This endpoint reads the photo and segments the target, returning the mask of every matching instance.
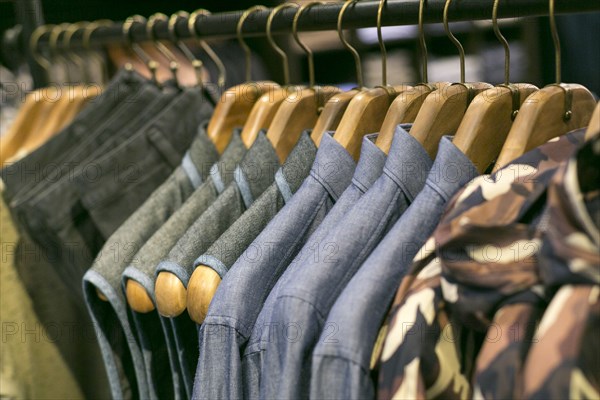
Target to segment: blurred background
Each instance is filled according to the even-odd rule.
[[[88,21],[106,18],[121,22],[134,13],[149,16],[157,11],[169,15],[179,10],[192,11],[201,6],[215,13],[245,9],[256,3],[240,0],[206,0],[202,2],[183,0],[164,1],[154,0],[41,0],[45,22],[50,25],[65,22]],[[532,83],[540,87],[554,82],[554,56],[551,36],[547,18],[501,20],[501,29],[511,45],[511,81]],[[583,84],[596,94],[600,93],[600,75],[597,71],[600,60],[600,13],[561,15],[556,18],[562,46],[562,67],[563,81]],[[467,55],[466,75],[468,81],[482,81],[500,84],[503,80],[504,52],[494,35],[490,21],[451,23],[452,31],[464,45]],[[315,53],[316,80],[320,83],[352,86],[356,81],[353,59],[341,44],[336,32],[301,33],[301,37]],[[388,51],[388,84],[417,82],[420,76],[419,50],[416,26],[386,27],[383,32]],[[427,25],[425,31],[429,55],[429,81],[457,81],[459,76],[459,64],[456,49],[447,38],[441,25]],[[375,28],[349,32],[353,44],[360,50],[366,84],[372,86],[381,83],[381,61]],[[255,54],[255,79],[270,78],[279,82],[283,81],[281,64],[264,39],[247,40]],[[290,57],[292,83],[302,83],[308,80],[306,58],[290,36],[278,36],[277,40],[286,50]],[[3,37],[15,29],[16,19],[12,0],[0,0],[0,32]],[[235,40],[214,44],[219,54],[225,58],[243,60],[243,55]],[[3,46],[0,63],[14,72],[23,61],[9,48]],[[228,85],[238,83],[243,77],[243,71],[231,70]],[[271,7],[281,2],[264,0],[261,4]]]

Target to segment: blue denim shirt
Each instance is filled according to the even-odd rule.
[[[225,276],[213,298],[206,318],[199,331],[200,355],[197,367],[194,393],[196,398],[242,398],[241,350],[245,345],[260,309],[271,289],[310,235],[318,226],[349,184],[355,167],[354,161],[348,152],[329,135],[324,135],[309,175],[289,201],[251,244],[245,254],[241,255]]]
[[[265,134],[261,132],[236,169],[234,180],[201,215],[192,225],[188,227],[165,256],[170,259],[185,260],[191,261],[195,258],[197,249],[214,241],[249,205],[245,203],[244,192],[255,196],[266,188],[273,181],[275,168],[279,163],[274,150]],[[167,336],[163,333],[157,310],[144,314],[131,312],[139,340],[148,381],[150,385],[150,397],[173,397],[163,390],[172,382],[178,382],[171,375],[171,363],[176,357],[169,357],[168,351],[176,346],[167,347],[167,339],[172,343],[175,338],[170,337],[171,330],[166,330]],[[151,299],[155,302],[154,282],[157,263],[140,265],[133,259],[131,263],[122,273],[122,285],[124,290],[129,279],[136,281],[145,288]],[[197,238],[199,226],[204,226],[202,239]],[[254,180],[247,177],[256,174],[256,169],[261,172]],[[135,258],[144,260],[144,256],[136,254]],[[181,264],[191,269],[191,262]],[[211,181],[216,175],[210,175]],[[227,213],[227,218],[222,214]],[[175,258],[171,258],[175,252]]]
[[[271,323],[275,323],[277,330],[265,353],[262,377],[260,384],[260,396],[266,398],[305,398],[309,394],[311,354],[322,330],[332,328],[323,326],[328,313],[339,294],[362,263],[413,200],[423,187],[432,162],[422,146],[406,130],[409,126],[397,126],[391,149],[382,174],[369,190],[352,208],[343,219],[318,246],[319,253],[314,257],[294,266],[286,280],[284,287],[280,288]]]
[[[381,174],[387,156],[374,144],[377,134],[366,135],[363,141],[359,161],[350,184],[319,226],[305,243],[301,251],[289,265],[294,265],[314,254],[314,245],[319,243],[326,235],[342,218],[345,214],[371,186]],[[251,399],[258,398],[260,373],[262,362],[262,353],[263,347],[260,341],[264,333],[268,339],[268,332],[267,325],[270,320],[278,289],[282,284],[284,275],[279,279],[269,294],[260,311],[253,328],[242,358],[242,373],[244,397]]]
[[[375,398],[375,387],[371,377],[370,364],[371,356],[378,333],[397,288],[415,256],[437,225],[450,198],[469,181],[479,174],[471,161],[445,136],[440,143],[439,150],[424,187],[412,204],[367,259],[342,292],[329,313],[325,327],[334,327],[335,336],[325,329],[313,352],[310,391],[310,398]]]

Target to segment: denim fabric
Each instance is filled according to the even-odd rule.
[[[245,345],[264,300],[283,271],[296,255],[308,237],[318,226],[350,182],[355,167],[352,156],[328,134],[324,136],[309,174],[300,187],[290,187],[288,181],[276,184],[285,199],[288,189],[291,198],[237,260],[223,279],[211,303],[207,316],[200,329],[200,357],[197,363],[195,397],[206,398],[242,398],[241,350]],[[246,218],[246,212],[235,224]],[[304,140],[311,140],[307,135]]]
[[[415,256],[435,229],[448,202],[455,193],[478,174],[472,162],[445,136],[440,143],[437,155],[424,187],[411,205],[363,264],[340,295],[329,313],[325,326],[334,328],[323,332],[313,352],[310,391],[310,398],[335,398],[358,399],[375,397],[375,388],[370,369],[371,356],[379,330],[398,286]]]
[[[199,255],[204,253],[251,204],[245,202],[258,197],[274,180],[274,175],[279,166],[279,162],[274,149],[267,138],[264,132],[260,132],[257,138],[234,173],[234,179],[211,206],[189,227],[185,233],[176,243],[162,262],[162,268],[176,274],[186,287],[194,267],[194,261]]]
[[[311,166],[315,160],[317,149],[308,133],[304,132],[299,139],[294,148],[282,166],[275,175],[275,182],[238,220],[201,256],[195,262],[195,267],[201,264],[213,268],[223,278],[228,270],[239,257],[253,258],[252,253],[256,250],[262,253],[264,249],[258,250],[253,248],[247,249],[252,242],[297,190],[309,174]],[[323,167],[332,170],[338,167],[330,163]],[[265,195],[272,192],[270,196]],[[343,164],[340,168],[346,167]]]
[[[378,134],[369,135],[363,139],[360,158],[350,185],[343,193],[319,226],[313,233],[304,245],[302,249],[288,265],[288,270],[294,265],[303,261],[307,258],[315,255],[315,244],[318,245],[333,227],[335,227],[345,214],[371,186],[381,174],[386,158],[385,154],[375,146],[374,142]],[[262,367],[262,354],[269,337],[269,324],[279,288],[285,280],[286,272],[284,272],[272,289],[265,300],[253,326],[251,334],[242,356],[242,373],[244,398],[256,399],[259,395],[260,371]]]
[[[229,183],[233,180],[233,171],[236,164],[242,159],[246,149],[240,137],[240,130],[236,130],[218,163],[214,164],[212,168],[206,169],[202,175],[207,176],[206,171],[211,171],[206,179],[205,183],[195,190],[179,208],[172,213],[160,228],[152,234],[136,253],[128,267],[124,271],[122,280],[132,279],[142,284],[154,300],[154,291],[155,271],[160,260],[165,256],[187,229],[217,197],[218,193],[213,182],[214,178],[218,177],[219,181]],[[157,387],[168,387],[162,380],[172,377],[170,375],[159,378],[156,374],[172,372],[173,384],[175,388],[175,396],[188,397],[191,392],[191,384],[183,380],[170,324],[167,320],[163,330],[156,311],[144,315],[133,313],[134,320],[138,328],[139,340],[147,345],[142,345],[148,378]],[[162,201],[171,206],[182,204],[163,195]],[[184,188],[173,186],[172,195],[178,196]],[[191,159],[197,158],[198,154],[193,145],[189,152]],[[198,170],[195,166],[198,161],[192,163],[195,173],[191,175],[198,174]],[[167,361],[164,354],[166,350],[170,367],[163,364]],[[161,218],[155,211],[149,210],[157,218]],[[168,347],[163,344],[166,338]]]
[[[159,93],[159,89],[144,78],[132,71],[120,70],[115,77],[104,90],[101,95],[89,101],[82,111],[59,133],[51,138],[41,147],[35,150],[22,159],[6,166],[0,170],[0,175],[5,185],[3,196],[9,205],[15,198],[25,195],[37,185],[47,185],[55,182],[58,168],[61,168],[60,175],[64,176],[74,166],[68,164],[63,161],[80,142],[96,134],[98,126],[109,122],[120,127],[123,121],[117,124],[112,115],[122,108],[126,108],[131,103],[148,103]]]
[[[264,355],[264,367],[260,384],[260,398],[303,398],[308,396],[310,381],[310,356],[322,330],[331,328],[323,325],[327,315],[335,300],[357,269],[414,199],[423,186],[432,162],[422,146],[405,130],[411,127],[397,126],[390,152],[382,174],[369,190],[354,206],[318,247],[319,253],[317,257],[293,266],[284,286],[280,288],[272,320],[279,328]]]
[[[143,398],[148,398],[150,394],[144,371],[144,366],[137,340],[128,319],[128,312],[121,286],[121,274],[143,244],[165,221],[190,194],[194,188],[182,167],[178,168],[109,238],[95,260],[91,269],[84,275],[83,284],[86,303],[94,324],[103,355],[105,365],[109,375],[112,393],[115,398],[122,397],[123,382],[128,380],[130,385],[135,387],[137,382],[136,392]],[[198,154],[199,175],[206,179],[209,172],[208,168],[201,168],[218,157],[212,143],[206,134],[206,124],[202,124],[192,147]],[[100,300],[95,292],[97,288],[107,297],[108,302]]]
[[[194,259],[214,242],[246,209],[240,187],[240,181],[246,187],[251,195],[260,195],[271,183],[274,179],[274,175],[279,162],[275,152],[264,132],[261,132],[234,172],[234,179],[209,207],[191,224],[159,265],[159,269],[171,272],[180,278],[186,287],[192,271]],[[176,344],[180,364],[186,366],[181,368],[185,383],[185,375],[190,382],[195,365],[190,367],[190,359],[194,364],[197,359],[197,336],[196,327],[186,314],[176,318],[163,320],[164,324],[169,323],[175,333],[173,339]],[[144,285],[152,297],[154,296],[154,278],[133,268],[127,271],[127,275],[134,278]],[[164,344],[165,336],[161,336],[156,347],[157,351],[163,351],[168,350]],[[155,318],[152,327],[158,326],[158,313],[151,313]],[[192,342],[192,347],[183,345]],[[167,332],[167,340],[171,334]],[[148,355],[153,353],[149,350]]]

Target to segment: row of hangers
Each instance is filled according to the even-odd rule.
[[[267,134],[281,162],[285,161],[304,129],[312,128],[311,137],[317,146],[325,131],[335,131],[334,137],[356,160],[359,156],[362,137],[369,133],[380,132],[375,144],[385,153],[389,152],[395,128],[399,123],[413,123],[410,134],[421,143],[432,158],[436,155],[438,143],[444,134],[454,134],[453,143],[470,158],[482,174],[492,166],[496,170],[526,152],[557,136],[588,125],[596,103],[591,93],[582,85],[561,83],[560,44],[554,20],[554,0],[549,0],[550,25],[555,45],[556,67],[556,83],[540,89],[531,84],[510,82],[510,53],[508,44],[498,28],[497,15],[499,0],[494,1],[492,17],[494,31],[505,50],[505,78],[502,84],[495,86],[484,82],[466,83],[464,48],[449,30],[448,11],[452,0],[446,0],[444,11],[444,27],[449,38],[457,48],[460,56],[460,79],[458,83],[441,82],[429,83],[427,77],[427,52],[423,29],[423,13],[426,0],[421,0],[419,10],[419,40],[422,56],[423,82],[416,85],[387,86],[386,51],[381,32],[381,23],[386,1],[380,0],[377,17],[377,30],[382,59],[382,85],[367,89],[363,84],[360,55],[343,36],[343,14],[357,0],[348,0],[338,14],[337,29],[342,45],[352,53],[356,68],[357,88],[344,92],[333,86],[316,86],[312,51],[299,39],[298,25],[303,13],[311,7],[329,3],[313,2],[301,5],[286,3],[272,9],[267,22],[266,35],[270,44],[282,59],[284,80],[283,87],[272,81],[251,81],[250,50],[243,38],[243,25],[250,14],[267,9],[262,6],[251,7],[242,14],[237,25],[237,37],[246,55],[246,82],[226,90],[217,103],[207,128],[208,135],[220,153],[224,150],[235,127],[242,126],[242,141],[249,148],[261,129],[267,129]],[[144,313],[157,309],[162,316],[172,317],[180,315],[187,309],[191,318],[199,324],[203,321],[213,296],[220,282],[219,277],[211,268],[200,266],[194,271],[187,288],[173,273],[161,272],[155,281],[156,306],[142,286],[130,279],[126,285],[127,302],[134,311]],[[201,63],[177,36],[174,27],[179,18],[188,18],[188,28],[195,33],[195,19],[209,14],[204,9],[189,16],[181,11],[169,17],[157,13],[147,21],[141,16],[130,17],[123,25],[123,36],[156,84],[161,69],[168,69],[179,87],[178,74],[181,61],[164,43],[154,40],[154,48],[131,42],[130,29],[136,22],[145,24],[150,37],[154,37],[154,24],[160,20],[168,20],[172,41],[184,55],[195,72],[197,85],[202,87],[204,78]],[[287,55],[274,41],[271,32],[272,20],[282,9],[296,7],[291,34],[307,55],[309,71],[309,86],[290,85]],[[220,68],[218,83],[222,86],[225,81],[223,64],[204,41],[200,45]],[[84,26],[84,47],[89,48],[90,33],[106,25],[106,21],[97,21]],[[63,50],[67,49],[73,33],[83,25],[63,29]],[[32,36],[31,47],[35,54],[37,41],[44,32],[40,30]],[[126,69],[141,64],[138,60],[127,58]],[[40,64],[48,66],[49,62],[38,56]],[[56,44],[62,33],[56,32],[53,37]]]
[[[343,15],[347,8],[356,2],[351,0],[344,4],[338,16],[337,30],[342,43],[353,55],[356,67],[358,88],[345,92],[330,87],[316,88],[312,53],[298,38],[297,25],[303,12],[320,1],[299,6],[293,21],[292,36],[306,53],[309,66],[309,87],[292,89],[300,93],[301,102],[282,101],[285,91],[275,91],[281,95],[267,105],[259,102],[251,109],[247,121],[251,121],[255,111],[266,106],[273,117],[268,125],[267,135],[274,145],[282,162],[303,130],[313,125],[312,139],[318,144],[325,130],[335,130],[334,139],[344,146],[356,160],[359,156],[362,137],[368,133],[379,132],[376,144],[384,153],[389,153],[395,128],[400,123],[413,123],[410,134],[420,142],[433,159],[442,135],[454,133],[453,143],[475,164],[481,174],[492,166],[495,171],[521,155],[553,138],[588,124],[595,105],[593,95],[582,85],[561,83],[560,44],[554,20],[554,0],[549,0],[549,11],[556,58],[556,83],[540,89],[529,83],[510,83],[510,52],[508,43],[499,30],[497,19],[499,0],[495,0],[492,15],[494,33],[505,49],[505,78],[502,84],[495,86],[483,82],[465,83],[465,59],[463,47],[449,29],[448,12],[452,0],[446,0],[443,20],[446,33],[458,50],[460,58],[460,82],[452,84],[448,82],[429,83],[427,79],[427,53],[423,29],[423,12],[425,1],[421,0],[419,11],[419,36],[423,67],[423,82],[414,86],[387,86],[386,52],[381,32],[381,22],[386,0],[380,0],[377,17],[377,29],[382,61],[382,85],[374,88],[364,88],[359,54],[346,40],[342,32]],[[196,323],[202,323],[221,279],[210,267],[198,266],[190,278],[187,289],[176,276],[168,272],[161,272],[155,281],[156,307],[161,315],[169,317],[178,316],[187,309],[190,316]],[[145,290],[130,280],[127,286],[127,300],[134,311],[145,312],[153,310],[154,305]],[[272,9],[268,19],[266,33],[270,43],[282,58],[286,86],[290,83],[286,55],[274,42],[270,33],[271,22],[278,11],[295,5],[284,4]],[[259,6],[248,9],[238,22],[238,38],[241,42],[241,30],[244,21],[251,13],[265,8]]]

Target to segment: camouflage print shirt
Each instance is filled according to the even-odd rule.
[[[522,398],[529,399],[600,399],[600,342],[598,334],[600,327],[600,177],[600,136],[596,136],[578,151],[576,156],[562,166],[555,175],[548,190],[548,198],[543,220],[548,221],[541,229],[541,248],[539,256],[540,276],[547,292],[554,295],[543,315],[524,365]]]
[[[537,258],[541,245],[539,229],[547,191],[551,178],[584,139],[582,131],[565,135],[533,150],[492,175],[476,178],[454,197],[434,235],[415,259],[412,270],[401,283],[388,318],[388,331],[380,356],[378,397],[466,399],[472,396],[488,398],[513,398],[522,371],[523,357],[531,341],[533,328],[547,297],[540,279]]]

